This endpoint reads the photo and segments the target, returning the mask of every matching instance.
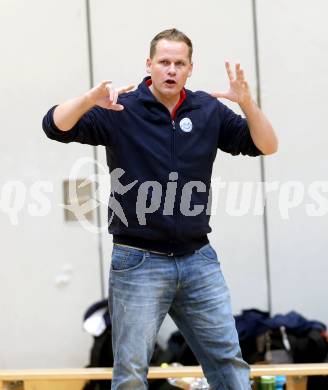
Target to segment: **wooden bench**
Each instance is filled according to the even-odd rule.
[[[107,380],[112,378],[112,368],[76,368],[70,369],[66,368],[64,369],[35,369],[13,370],[0,370],[0,390],[4,390],[10,383],[10,389],[25,390],[81,390],[85,383],[90,380]],[[324,363],[319,364],[292,364],[270,365],[251,365],[251,377],[253,378],[265,375],[287,375],[287,390],[306,390],[306,380],[307,376],[328,375],[328,364]],[[148,375],[148,379],[156,379],[172,377],[203,377],[202,369],[198,366],[184,366],[182,367],[169,367],[165,368],[159,367],[150,367]]]

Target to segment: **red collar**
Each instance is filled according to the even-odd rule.
[[[176,115],[176,113],[178,109],[182,104],[186,98],[186,93],[184,87],[180,92],[180,98],[176,105],[175,106],[172,112],[171,116],[173,120],[175,119]],[[147,80],[146,79],[146,84],[148,87],[153,84],[151,78]]]

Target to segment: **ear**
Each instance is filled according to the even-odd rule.
[[[191,63],[190,66],[188,74],[188,77],[191,77],[193,68],[193,63]]]
[[[150,58],[147,58],[146,65],[146,72],[149,74],[151,74],[151,68],[152,62]]]

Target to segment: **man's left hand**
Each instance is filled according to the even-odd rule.
[[[244,77],[244,72],[241,68],[239,62],[235,66],[235,76],[233,73],[230,66],[230,62],[225,62],[226,70],[229,78],[230,86],[228,90],[224,92],[214,92],[210,95],[217,98],[224,98],[242,105],[250,102],[252,98],[251,97],[250,89],[247,82]]]

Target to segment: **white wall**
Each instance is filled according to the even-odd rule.
[[[2,191],[7,181],[20,181],[27,189],[26,198],[18,215],[18,225],[13,225],[4,211],[0,212],[1,249],[0,298],[1,312],[0,335],[0,368],[80,366],[87,363],[91,341],[90,336],[82,332],[82,316],[87,306],[100,298],[99,263],[97,247],[97,236],[90,234],[75,223],[65,223],[63,209],[59,206],[63,201],[62,183],[69,175],[72,166],[78,157],[92,156],[92,148],[76,144],[68,146],[48,140],[41,128],[41,120],[46,111],[54,104],[81,93],[88,88],[88,69],[85,10],[84,3],[78,0],[67,2],[62,0],[58,2],[36,0],[28,2],[16,1],[1,1],[0,7],[1,63],[1,89],[0,93],[1,107],[0,182]],[[46,217],[32,217],[28,210],[28,204],[35,204],[38,209],[41,203],[35,201],[30,193],[33,183],[40,180],[49,181],[54,190],[45,194],[51,202],[51,209]],[[58,276],[68,277],[68,282],[63,285],[55,283]],[[92,173],[92,169],[88,166],[81,173],[82,177]]]
[[[280,190],[272,193],[269,203],[269,226],[273,308],[274,312],[284,312],[294,309],[302,313],[307,317],[318,319],[328,324],[328,312],[324,303],[327,296],[326,285],[326,276],[328,272],[328,243],[327,158],[328,136],[326,120],[328,80],[326,72],[328,65],[328,48],[326,15],[328,11],[328,3],[322,0],[311,5],[306,1],[270,1],[260,0],[259,7],[260,65],[262,76],[263,108],[273,120],[280,139],[280,149],[278,154],[267,160],[267,181],[279,181]],[[279,211],[279,193],[282,198],[289,181],[297,181],[299,186],[304,189],[304,197],[297,202],[296,195],[291,192],[289,201],[300,205],[290,208],[288,219],[283,208]],[[320,205],[309,192],[315,181],[322,181],[325,188],[320,190]],[[306,204],[313,204],[315,209],[324,213],[320,216],[309,216]]]
[[[28,189],[25,202],[18,216],[18,225],[13,225],[5,212],[0,210],[2,269],[0,276],[0,300],[2,319],[0,326],[0,368],[82,366],[88,363],[91,340],[81,329],[82,315],[89,304],[101,298],[101,276],[99,261],[103,262],[106,289],[112,239],[107,234],[102,235],[103,259],[99,259],[98,236],[87,231],[78,224],[65,222],[60,204],[63,200],[62,181],[68,178],[72,167],[79,157],[93,157],[93,147],[75,144],[65,145],[47,140],[41,129],[41,119],[50,106],[81,93],[89,88],[87,35],[85,2],[81,0],[50,2],[17,0],[0,2],[0,25],[2,61],[0,99],[1,103],[0,192],[9,180],[20,180]],[[258,8],[260,62],[263,109],[274,124],[280,139],[280,149],[278,155],[265,157],[265,167],[268,181],[278,180],[281,185],[290,180],[299,180],[307,189],[313,180],[326,180],[325,151],[328,139],[324,123],[327,57],[326,25],[324,19],[328,6],[321,0],[312,9],[306,1],[259,1]],[[94,72],[94,81],[111,78],[117,86],[133,82],[137,85],[145,75],[144,67],[150,39],[160,30],[175,26],[188,34],[194,42],[194,73],[187,87],[209,91],[226,88],[227,82],[223,60],[240,61],[244,67],[255,97],[255,63],[251,1],[237,0],[209,0],[204,3],[184,0],[177,3],[172,0],[157,5],[149,0],[122,2],[94,0],[90,2]],[[293,308],[305,315],[328,323],[328,315],[324,306],[318,303],[325,297],[324,279],[327,269],[327,215],[312,217],[306,215],[304,204],[291,210],[289,220],[284,220],[280,214],[278,192],[268,196],[270,263],[274,312],[285,313]],[[224,272],[231,291],[234,313],[251,306],[264,310],[268,308],[264,244],[263,217],[252,215],[251,210],[243,216],[231,216],[226,209],[227,193],[223,191],[218,203],[218,213],[212,218],[210,239],[219,254]],[[223,181],[254,182],[260,181],[260,158],[234,157],[219,152],[214,169],[214,177],[221,177]],[[31,217],[27,205],[35,202],[30,193],[31,186],[38,180],[51,181],[54,190],[47,194],[51,204],[51,212],[45,217]],[[167,319],[159,340],[164,341],[174,326]],[[79,178],[93,174],[93,166],[87,165],[78,173]],[[68,282],[59,288],[54,279],[63,274],[69,277]],[[105,163],[104,148],[98,148],[100,163]],[[106,220],[106,206],[102,206],[102,220]],[[237,112],[238,107],[228,104]]]

